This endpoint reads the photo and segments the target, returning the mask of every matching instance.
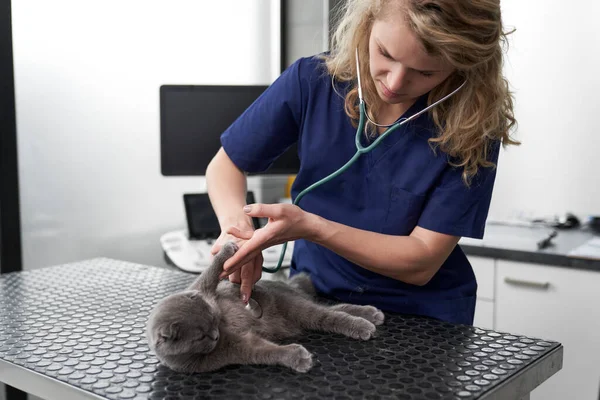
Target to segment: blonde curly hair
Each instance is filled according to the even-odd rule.
[[[354,82],[345,96],[345,110],[356,126],[359,118],[358,93],[356,81],[355,52],[358,48],[362,76],[369,78],[369,35],[374,21],[402,15],[428,55],[440,57],[455,68],[455,73],[429,92],[428,105],[446,95],[466,80],[465,86],[455,94],[429,111],[440,134],[428,140],[434,148],[438,146],[450,157],[453,166],[463,167],[463,181],[468,185],[480,167],[495,166],[488,158],[491,145],[499,140],[504,146],[521,144],[511,138],[510,131],[516,124],[513,109],[513,100],[508,83],[502,74],[503,54],[503,45],[507,45],[506,35],[510,34],[503,31],[499,0],[348,0],[336,10],[338,24],[332,38],[330,53],[324,56],[327,70],[336,80]],[[369,116],[374,119],[383,104],[377,93],[373,80],[363,78],[363,96],[368,107]],[[367,128],[368,134],[377,134],[376,127],[368,123]]]

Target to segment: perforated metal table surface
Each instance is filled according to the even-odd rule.
[[[46,399],[106,398],[111,399],[321,399],[511,399],[528,398],[529,392],[561,368],[563,348],[556,342],[440,322],[432,319],[389,314],[377,337],[365,342],[351,340],[340,335],[313,333],[297,340],[315,355],[316,365],[306,374],[296,373],[283,367],[265,366],[236,366],[212,373],[187,375],[173,372],[160,364],[147,345],[144,328],[149,313],[157,301],[169,294],[184,288],[196,277],[187,273],[108,259],[94,259],[81,262],[4,275],[0,277],[0,381]]]

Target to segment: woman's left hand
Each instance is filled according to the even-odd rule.
[[[247,240],[240,248],[224,265],[224,271],[220,277],[224,277],[236,271],[243,265],[257,256],[263,250],[272,246],[301,238],[309,237],[311,232],[311,219],[316,216],[304,211],[296,205],[288,204],[253,204],[244,207],[244,212],[251,217],[268,218],[268,223],[262,228],[252,231],[242,231],[236,227],[229,227],[226,232],[240,239]]]

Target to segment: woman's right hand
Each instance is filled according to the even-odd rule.
[[[240,269],[229,276],[229,280],[234,283],[240,284],[240,296],[245,304],[248,302],[254,285],[262,276],[263,257],[260,252],[256,257],[245,264]],[[217,254],[225,243],[229,241],[233,241],[241,248],[247,240],[238,238],[230,234],[229,235],[224,229],[223,231],[213,245],[211,249],[211,253],[213,256]],[[251,232],[255,229],[249,225],[245,225],[236,227],[244,232],[248,232],[248,237],[252,236]]]

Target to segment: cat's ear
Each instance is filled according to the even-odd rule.
[[[157,344],[171,341],[175,341],[179,339],[180,330],[180,326],[178,322],[174,322],[169,324],[158,331]]]

